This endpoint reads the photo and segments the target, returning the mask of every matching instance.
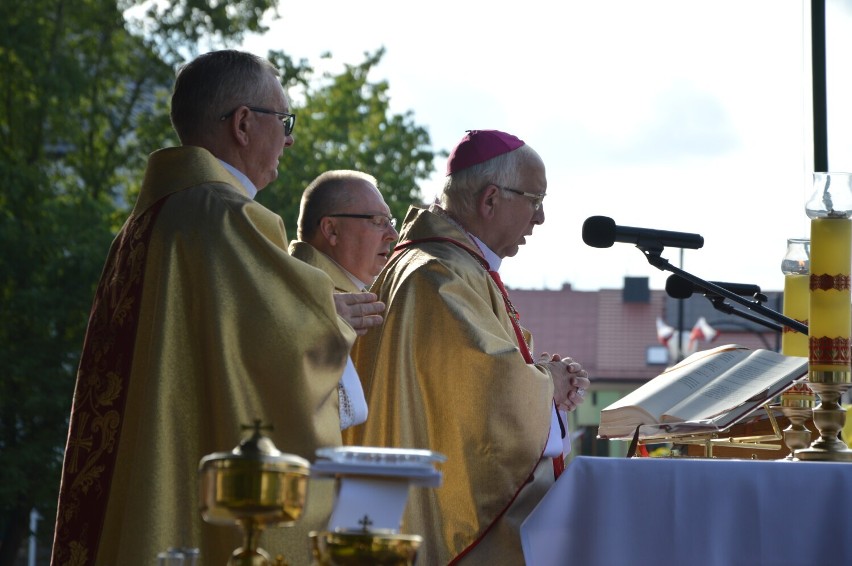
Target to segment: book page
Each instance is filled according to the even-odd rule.
[[[609,406],[602,411],[601,420],[603,425],[607,413],[626,409],[633,406],[638,406],[658,421],[678,403],[691,395],[748,354],[749,350],[735,345],[727,345],[694,354]]]
[[[677,422],[705,420],[727,412],[756,396],[763,394],[779,382],[788,382],[801,376],[807,372],[807,358],[787,357],[764,349],[753,352],[744,360],[732,368],[724,369],[708,386],[694,392],[666,412],[662,420],[669,422]],[[709,370],[709,365],[700,371]]]

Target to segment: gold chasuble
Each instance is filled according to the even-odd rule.
[[[318,250],[310,244],[299,240],[295,240],[290,243],[289,250],[291,255],[321,270],[331,277],[336,292],[353,293],[357,293],[362,291],[352,280],[341,266],[324,253]]]
[[[317,447],[340,445],[337,386],[356,332],[337,316],[332,298],[332,283],[324,273],[288,255],[285,229],[280,217],[248,198],[239,182],[207,150],[182,146],[152,153],[136,206],[111,247],[92,307],[75,389],[58,506],[52,566],[101,564],[123,566],[156,564],[157,554],[171,547],[199,548],[201,565],[224,564],[242,541],[238,528],[204,524],[199,509],[198,464],[203,455],[232,450],[242,440],[241,427],[258,419],[274,428],[266,432],[279,450],[314,461]],[[265,529],[259,544],[274,556],[281,552],[295,565],[309,563],[307,531],[326,526],[320,522],[300,521],[295,527]]]
[[[396,253],[371,288],[387,306],[383,325],[358,338],[352,354],[363,384],[370,413],[367,422],[344,432],[345,443],[434,450],[447,455],[441,488],[412,488],[404,519],[403,532],[422,535],[425,539],[417,560],[425,564],[524,564],[519,532],[520,524],[555,480],[551,458],[541,458],[550,432],[553,385],[547,369],[525,362],[501,292],[479,260],[464,248],[477,250],[476,245],[457,225],[437,210],[411,208],[402,227],[400,241],[414,242]]]

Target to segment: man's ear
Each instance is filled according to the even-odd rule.
[[[321,218],[319,226],[319,230],[325,240],[332,246],[336,245],[339,234],[338,224],[333,217],[326,216]]]
[[[240,146],[248,146],[250,139],[250,119],[251,111],[246,107],[239,107],[227,120],[227,126],[231,134]]]
[[[476,208],[479,216],[485,219],[490,219],[494,216],[500,189],[495,184],[489,184],[480,192],[476,198]]]

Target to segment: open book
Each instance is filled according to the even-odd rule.
[[[794,357],[763,349],[752,350],[741,346],[730,344],[693,354],[603,410],[598,433],[601,438],[632,438],[638,425],[695,422],[707,423],[709,428],[722,429],[737,422],[756,408],[790,387],[795,380],[806,376],[808,369],[808,358]]]

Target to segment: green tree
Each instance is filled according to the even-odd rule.
[[[422,197],[417,181],[426,179],[433,172],[435,155],[427,129],[415,124],[413,113],[391,114],[389,106],[389,86],[386,81],[372,82],[368,80],[370,71],[379,64],[385,52],[383,48],[366,55],[365,61],[356,65],[347,64],[340,74],[325,73],[316,80],[312,80],[313,69],[303,64],[297,68],[283,53],[273,52],[268,56],[284,71],[288,89],[294,100],[304,99],[304,104],[293,104],[297,117],[294,145],[284,152],[276,183],[258,194],[257,200],[277,212],[284,218],[289,238],[294,238],[300,200],[304,188],[320,173],[333,169],[349,169],[362,170],[375,176],[393,215],[401,219],[410,204],[419,202]]]

